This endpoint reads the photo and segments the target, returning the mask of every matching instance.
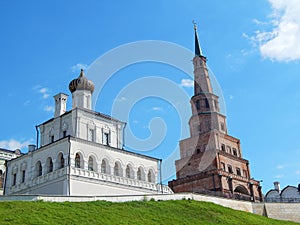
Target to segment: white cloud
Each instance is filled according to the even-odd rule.
[[[300,35],[300,5],[298,0],[269,0],[273,11],[270,17],[270,22],[273,26],[271,31],[260,30],[256,31],[254,36],[250,37],[244,34],[248,39],[259,46],[260,53],[264,58],[268,58],[272,60],[281,61],[289,61],[296,60],[300,59],[300,41],[299,43]],[[259,23],[258,19],[253,21],[257,24],[265,25],[265,23]]]
[[[128,99],[125,97],[121,97],[117,99],[117,101],[122,102],[126,101]]]
[[[86,70],[88,66],[87,64],[80,63],[76,63],[78,64],[72,66],[71,69],[72,72],[74,73],[80,71],[81,69]]]
[[[277,164],[276,169],[283,169],[284,167],[284,165],[278,165]]]
[[[39,84],[36,85],[32,88],[35,90],[37,90],[43,87]]]
[[[43,98],[45,99],[49,97],[51,95],[47,94],[43,94],[42,97]]]
[[[193,87],[194,85],[194,81],[190,79],[183,79],[182,78],[181,83],[180,85],[184,87]]]
[[[37,85],[32,88],[38,92],[38,93],[42,94],[42,98],[46,99],[49,98],[50,94],[48,93],[50,92],[48,88],[46,87],[42,87],[42,86],[38,84],[39,85]]]
[[[48,106],[48,105],[44,107],[43,110],[47,112],[54,112],[54,107],[52,106]]]
[[[42,88],[38,91],[43,94],[49,91],[48,90],[47,88],[46,88]]]
[[[25,101],[24,104],[23,102],[24,106],[26,106],[30,105],[31,101],[29,100]]]
[[[161,111],[164,110],[160,107],[152,107],[152,110],[157,111]]]
[[[6,149],[12,150],[21,149],[27,146],[32,143],[33,140],[29,140],[22,142],[18,141],[14,139],[9,139],[11,140],[4,140],[0,141],[0,147]]]
[[[48,88],[42,88],[38,91],[43,95],[41,96],[45,99],[49,97],[50,95],[47,93],[49,92]]]
[[[233,95],[229,95],[229,99],[232,100],[234,99],[234,96]]]
[[[298,170],[294,173],[297,175],[300,175],[300,170]]]
[[[268,22],[261,21],[257,19],[253,19],[252,22],[259,25],[266,25],[267,23]]]
[[[279,178],[277,179],[282,178],[285,176],[283,174],[279,174],[275,176],[275,178]]]

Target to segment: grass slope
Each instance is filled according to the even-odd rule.
[[[53,202],[0,202],[0,224],[91,224],[194,224],[229,224],[246,225],[257,224],[261,225],[266,224],[297,224],[295,223],[275,220],[252,214],[223,207],[212,203],[189,200],[178,200],[174,201],[151,201],[116,203],[102,201],[92,202],[80,202],[82,203],[70,202],[59,203]]]

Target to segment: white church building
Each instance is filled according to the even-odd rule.
[[[139,195],[161,193],[172,193],[171,189],[158,183],[161,160],[155,158],[131,152],[123,149],[125,123],[106,115],[92,110],[92,94],[94,90],[94,84],[84,76],[83,69],[78,78],[70,82],[69,87],[72,97],[72,110],[66,111],[67,94],[60,93],[54,96],[55,102],[55,110],[53,118],[37,126],[39,147],[30,144],[28,153],[7,162],[6,176],[4,188],[4,195],[51,195],[76,196],[133,195]]]

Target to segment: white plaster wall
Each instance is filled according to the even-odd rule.
[[[117,148],[122,148],[123,146],[123,132],[124,123],[114,121],[107,118],[90,113],[83,110],[77,109],[78,111],[77,116],[76,114],[77,120],[77,126],[78,128],[76,136],[82,139],[87,140],[88,136],[88,129],[94,129],[95,133],[95,142],[98,143],[103,144],[103,133],[109,133],[110,135],[110,146]]]
[[[151,194],[156,193],[156,191],[152,191],[150,190],[137,188],[129,187],[122,185],[111,184],[107,182],[96,182],[84,180],[75,177],[71,177],[70,184],[70,195],[73,196],[103,196],[124,195],[136,195]],[[88,189],[87,187],[88,184]]]
[[[45,183],[41,185],[37,185],[32,187],[31,188],[24,191],[22,191],[18,194],[35,195],[67,195],[67,189],[68,184],[66,179],[59,179],[61,180],[57,180],[50,182]]]
[[[67,135],[74,135],[74,128],[72,118],[72,113],[67,113],[63,115],[63,116],[55,118],[47,123],[39,126],[40,132],[40,142],[41,146],[44,146],[51,143],[50,135],[54,135],[54,141],[56,141],[62,138],[63,138],[63,130],[67,130]]]

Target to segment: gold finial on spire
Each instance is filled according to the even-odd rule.
[[[195,21],[196,20],[192,20],[192,22],[194,25],[194,29],[196,32],[197,28],[197,25]]]

